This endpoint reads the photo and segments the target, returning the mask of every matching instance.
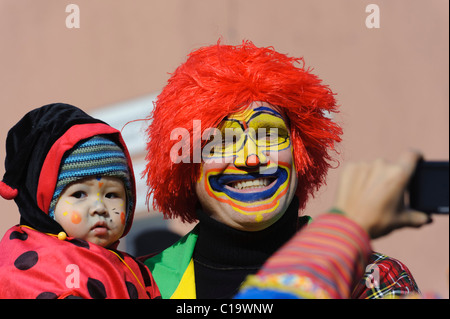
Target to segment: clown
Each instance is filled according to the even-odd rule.
[[[148,199],[153,198],[153,206],[168,218],[178,217],[185,222],[199,221],[196,227],[178,242],[157,255],[143,259],[155,278],[163,298],[229,298],[235,295],[246,276],[255,273],[265,261],[310,220],[308,216],[299,216],[299,210],[304,209],[308,199],[324,183],[327,172],[334,160],[331,155],[340,139],[343,130],[326,115],[338,111],[332,91],[304,66],[304,59],[294,58],[277,52],[272,48],[259,48],[248,41],[236,46],[218,44],[201,48],[191,53],[185,63],[178,67],[157,99],[148,129],[147,164],[145,172],[149,188]],[[181,146],[190,150],[180,155],[173,146]],[[175,139],[173,132],[181,128],[186,133]],[[202,153],[201,161],[195,161],[196,154]]]

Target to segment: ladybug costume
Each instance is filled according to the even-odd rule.
[[[130,176],[130,192],[131,196],[128,200],[131,206],[127,214],[125,230],[122,237],[126,235],[131,228],[136,200],[135,195],[135,183],[130,157],[120,132],[101,121],[90,116],[76,107],[67,104],[55,103],[38,108],[28,113],[9,131],[6,142],[5,174],[0,184],[0,195],[7,200],[14,199],[20,212],[20,223],[7,231],[0,243],[0,298],[109,298],[113,299],[144,298],[160,298],[160,293],[148,269],[133,257],[117,250],[118,241],[106,248],[80,239],[68,236],[63,229],[48,213],[58,180],[59,169],[64,156],[77,144],[96,135],[106,136],[120,146],[127,159]]]

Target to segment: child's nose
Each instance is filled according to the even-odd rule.
[[[96,199],[91,208],[91,215],[97,214],[102,215],[106,214],[107,213],[107,209],[105,205],[101,199],[99,198],[97,199]]]

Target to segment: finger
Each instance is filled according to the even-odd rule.
[[[365,163],[348,163],[344,169],[340,177],[339,184],[337,191],[337,197],[336,197],[338,204],[343,204],[342,201],[346,202],[346,201],[355,199],[353,197],[359,197],[359,191],[361,190],[367,174]]]
[[[338,193],[345,194],[346,194],[348,190],[352,184],[352,182],[354,179],[354,177],[356,169],[356,165],[354,163],[350,163],[345,166],[340,175],[339,182]]]
[[[431,216],[423,212],[412,210],[404,210],[398,215],[397,222],[397,227],[420,227],[426,224],[428,224],[432,222]]]
[[[401,154],[397,162],[404,170],[407,175],[410,176],[414,173],[416,167],[419,160],[423,157],[421,153],[416,151],[408,151]]]
[[[406,187],[410,180],[416,168],[418,162],[422,156],[417,152],[409,151],[403,153],[399,158],[395,164],[390,165],[389,169],[390,175],[390,179],[391,187],[400,190],[398,191],[403,191]]]
[[[379,178],[383,178],[385,177],[385,173],[387,166],[387,164],[385,160],[381,158],[377,158],[374,162],[370,163],[370,164],[367,171],[368,177],[367,175],[367,180],[369,184],[372,184],[377,181],[379,182],[382,180]]]

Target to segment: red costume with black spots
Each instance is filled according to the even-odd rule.
[[[48,215],[49,209],[58,179],[60,165],[65,154],[80,142],[97,135],[106,136],[120,146],[128,161],[132,198],[127,198],[132,204],[127,215],[125,228],[122,237],[126,235],[132,224],[135,202],[135,184],[130,156],[119,132],[102,121],[93,118],[74,106],[59,103],[44,106],[28,113],[9,131],[6,143],[7,153],[5,164],[6,171],[0,185],[0,195],[6,199],[14,199],[19,209],[21,217],[20,223],[7,231],[0,244],[0,298],[129,298],[159,298],[160,294],[151,274],[145,266],[126,253],[117,250],[118,241],[106,248],[78,238],[67,236],[60,224]]]
[[[7,231],[0,245],[0,298],[71,298],[76,297],[87,298],[131,299],[159,297],[159,292],[147,268],[134,260],[131,256],[113,249],[108,250],[102,247],[79,239],[68,237],[64,240],[60,240],[57,236],[52,236],[24,226],[15,226]]]

